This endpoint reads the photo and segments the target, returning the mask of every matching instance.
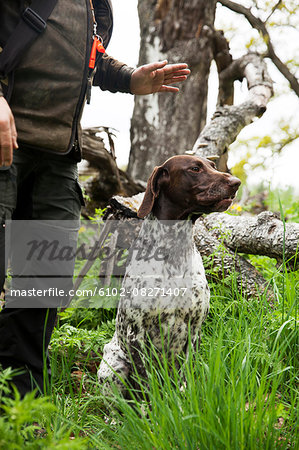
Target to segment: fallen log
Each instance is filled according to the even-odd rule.
[[[95,127],[83,129],[83,148],[82,155],[83,159],[87,161],[89,165],[87,172],[92,174],[85,180],[80,180],[83,186],[86,194],[89,199],[86,206],[83,210],[85,216],[93,215],[95,208],[104,208],[112,197],[116,195],[132,196],[144,190],[144,186],[137,183],[125,172],[118,168],[114,151],[113,134],[107,127]],[[104,131],[107,135],[110,149],[108,151],[105,145],[104,140],[100,135]]]
[[[226,280],[226,285],[233,285],[235,282],[243,296],[249,298],[257,297],[264,293],[267,295],[268,300],[272,302],[274,298],[274,293],[270,285],[252,264],[242,257],[228,248],[208,231],[204,224],[204,219],[198,219],[195,224],[194,229],[194,237],[195,243],[203,258],[207,279],[213,281]]]
[[[206,218],[200,218],[195,222],[194,231],[194,240],[196,245],[202,256],[207,258],[203,258],[205,267],[207,271],[207,277],[211,280],[227,278],[228,283],[236,282],[239,288],[245,297],[251,298],[266,293],[268,300],[272,302],[275,296],[269,283],[263,277],[247,260],[229,248],[206,228],[205,223]],[[128,220],[132,218],[137,218],[137,211],[143,199],[143,192],[130,198],[126,198],[118,196],[113,198],[110,202],[106,212],[106,216],[118,220]],[[213,269],[211,272],[211,264]],[[217,214],[212,215],[217,217]]]
[[[217,238],[222,237],[226,246],[234,252],[267,256],[272,258],[276,258],[279,261],[286,260],[292,269],[298,267],[299,260],[298,256],[299,248],[299,224],[293,223],[285,223],[277,217],[275,213],[269,211],[265,211],[255,216],[234,216],[223,213],[214,213],[205,217],[203,223],[210,233]]]

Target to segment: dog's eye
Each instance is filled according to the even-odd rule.
[[[195,166],[190,169],[194,172],[199,172],[200,168],[197,166]]]

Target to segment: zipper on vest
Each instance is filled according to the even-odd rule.
[[[69,146],[69,152],[73,146],[76,139],[78,127],[78,122],[82,108],[85,97],[86,95],[87,103],[88,105],[90,103],[91,91],[95,69],[89,68],[90,58],[89,50],[90,48],[90,33],[91,29],[90,24],[90,12],[92,16],[93,26],[93,38],[97,38],[99,42],[93,42],[93,46],[96,45],[96,55],[95,66],[100,58],[102,57],[105,52],[105,49],[102,43],[102,39],[97,33],[97,26],[94,9],[93,8],[92,0],[86,0],[87,16],[87,31],[86,54],[86,58],[83,79],[82,87],[78,102],[75,113],[74,118],[72,130],[72,134]],[[110,15],[111,13],[111,8],[109,2],[105,1],[106,5],[109,6],[107,9]],[[79,148],[80,146],[78,142]]]
[[[92,81],[92,76],[89,76],[88,79],[86,99],[87,104],[89,105],[90,103],[91,97]]]
[[[88,63],[89,59],[90,37],[90,9],[89,0],[86,0],[87,18],[87,27],[86,48],[85,65],[84,67],[82,87],[76,109],[72,129],[72,134],[69,146],[69,152],[73,145],[76,138],[78,126],[78,122],[80,115],[85,97],[88,84],[89,76],[88,77],[89,71],[89,65]]]

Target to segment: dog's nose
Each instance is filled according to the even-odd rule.
[[[241,183],[241,182],[238,178],[234,177],[230,177],[229,182],[229,184],[230,186],[236,188],[234,189],[238,189]]]

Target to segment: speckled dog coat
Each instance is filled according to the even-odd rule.
[[[132,362],[141,376],[145,376],[145,371],[143,359],[144,349],[150,341],[159,354],[163,349],[170,361],[173,355],[188,355],[188,340],[189,332],[194,344],[198,338],[202,324],[208,312],[210,295],[200,254],[196,248],[192,236],[192,221],[160,221],[151,214],[143,222],[139,235],[131,251],[131,257],[126,272],[122,287],[126,294],[120,301],[116,321],[116,331],[111,341],[104,348],[103,358],[98,371],[98,378],[101,383],[114,382],[122,392],[126,391],[122,381],[129,382],[133,369]]]

